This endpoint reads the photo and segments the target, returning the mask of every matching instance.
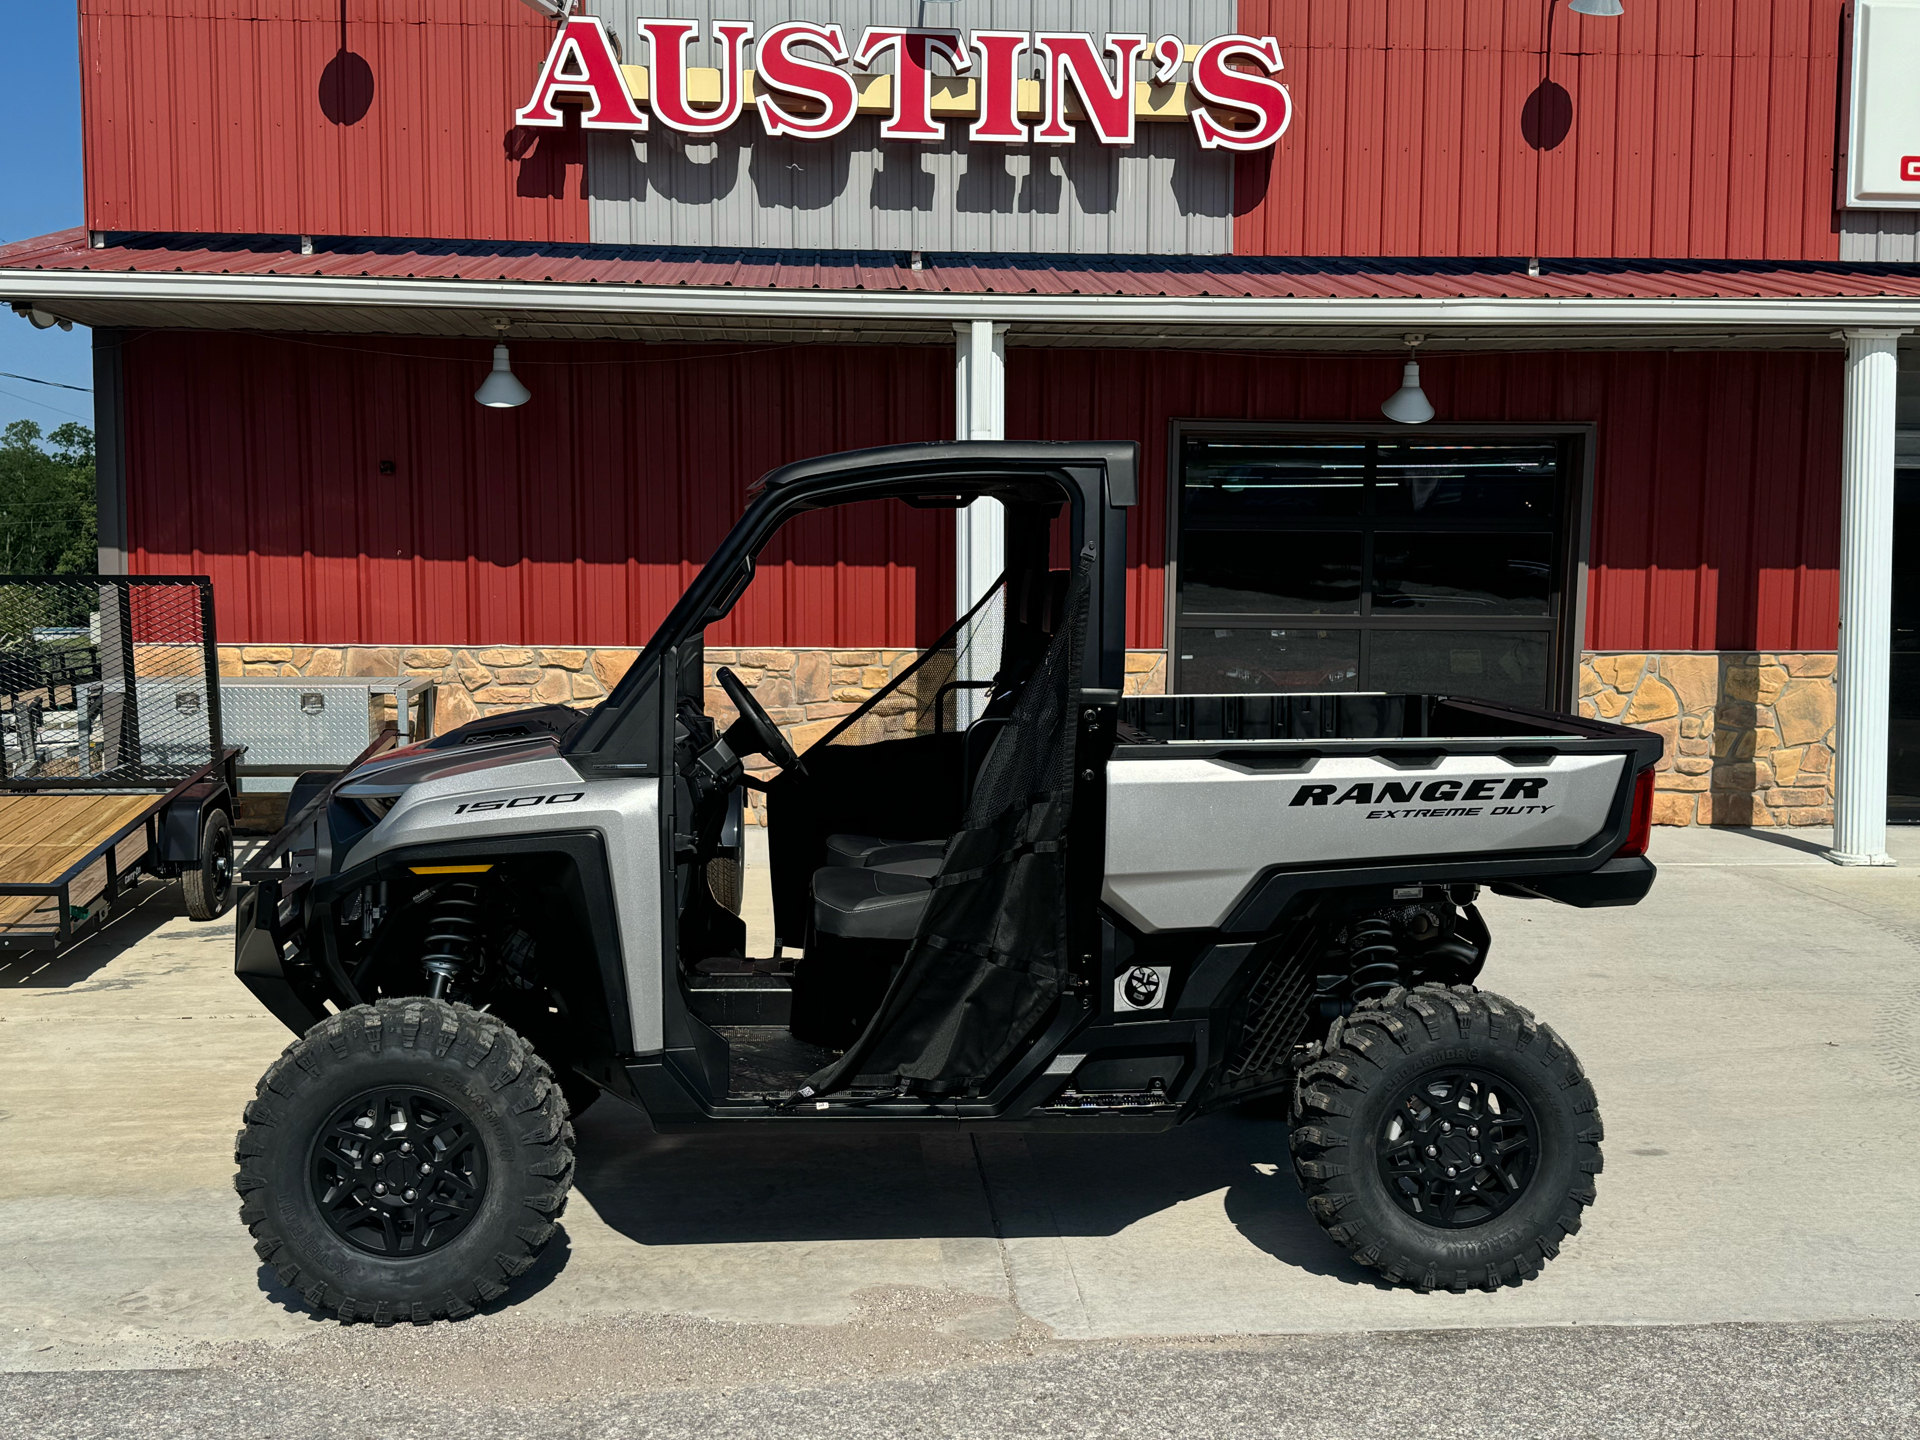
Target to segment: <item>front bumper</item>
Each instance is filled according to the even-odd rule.
[[[303,1035],[327,1015],[313,967],[301,961],[293,932],[280,921],[281,899],[279,883],[269,880],[243,889],[236,904],[235,974],[263,1006],[297,1035]]]

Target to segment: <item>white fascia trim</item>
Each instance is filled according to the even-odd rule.
[[[1458,298],[1453,299],[1176,297],[662,287],[423,279],[27,270],[0,270],[0,300],[54,302],[63,300],[294,305],[646,315],[718,320],[769,317],[822,321],[881,320],[935,323],[971,321],[1138,325],[1152,324],[1509,327],[1653,326],[1734,329],[1914,327],[1915,301],[1903,297],[1738,299]]]

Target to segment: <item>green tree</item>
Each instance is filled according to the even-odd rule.
[[[65,422],[45,437],[36,422],[18,419],[0,432],[0,573],[25,575],[91,573],[97,569],[97,544],[94,437],[90,428],[75,422]]]

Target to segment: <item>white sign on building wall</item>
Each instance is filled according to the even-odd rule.
[[[1854,0],[1846,205],[1854,209],[1921,209],[1921,0]]]

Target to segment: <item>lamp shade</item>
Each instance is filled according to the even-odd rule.
[[[1406,424],[1420,424],[1431,420],[1436,412],[1421,387],[1418,362],[1410,359],[1404,366],[1402,386],[1382,404],[1382,413],[1391,420]]]
[[[530,393],[514,374],[510,367],[508,346],[503,343],[494,346],[492,370],[475,393],[475,400],[481,405],[493,408],[512,408],[526,403],[531,397]]]
[[[1620,0],[1570,0],[1570,10],[1574,13],[1599,17],[1617,17],[1623,15],[1623,6]]]

